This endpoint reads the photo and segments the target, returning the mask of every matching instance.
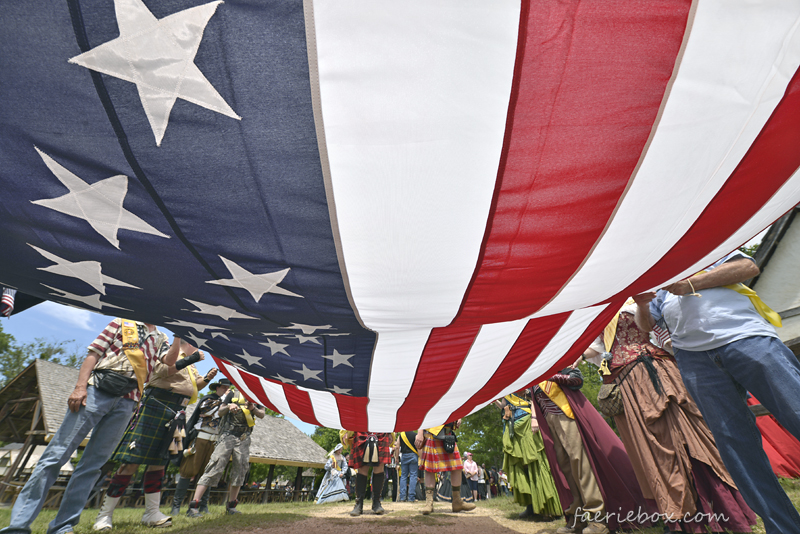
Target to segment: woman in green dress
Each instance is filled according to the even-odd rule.
[[[504,458],[503,471],[507,474],[509,486],[513,488],[513,495],[516,502],[526,507],[519,517],[523,519],[546,519],[559,516],[563,513],[535,415],[531,412],[530,391],[526,389],[498,400],[494,403],[503,410],[503,440]]]

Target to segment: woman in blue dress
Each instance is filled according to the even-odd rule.
[[[343,448],[342,444],[337,444],[335,448],[329,453],[329,457],[324,468],[326,472],[322,480],[316,496],[316,504],[349,500],[345,484],[345,477],[348,467],[347,460],[342,456],[341,451]]]

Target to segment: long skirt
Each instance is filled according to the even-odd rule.
[[[452,489],[451,476],[455,476],[459,477],[460,483],[460,488],[459,493],[463,502],[474,502],[473,495],[463,471],[445,471],[440,475],[441,479],[436,492],[435,497],[437,501],[452,502]],[[421,500],[425,499],[424,494]]]
[[[661,394],[657,393],[644,364],[636,364],[620,385],[625,413],[614,418],[645,498],[654,499],[670,530],[698,533],[705,532],[708,525],[714,531],[750,532],[750,526],[756,524],[756,516],[744,501],[720,458],[714,439],[696,405],[687,392],[676,365],[670,358],[652,360],[661,384]],[[626,369],[620,374],[625,377]]]
[[[321,483],[316,496],[316,504],[321,504],[330,502],[345,501],[349,500],[349,498],[345,484],[345,479],[335,475],[331,476],[331,472],[327,472]]]
[[[531,429],[531,416],[527,415],[514,422],[514,435],[511,437],[510,426],[507,424],[503,434],[504,461],[503,470],[508,476],[508,484],[514,488],[514,501],[523,506],[532,505],[534,513],[542,515],[560,516],[563,512],[540,432],[534,433]]]

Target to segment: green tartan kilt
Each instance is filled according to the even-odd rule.
[[[169,460],[168,452],[164,451],[164,441],[171,438],[168,434],[170,424],[176,413],[184,408],[178,403],[173,402],[157,401],[149,396],[145,396],[143,400],[134,426],[127,429],[121,441],[113,455],[111,461],[123,464],[155,465],[164,464]]]

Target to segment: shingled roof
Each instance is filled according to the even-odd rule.
[[[53,436],[60,426],[68,408],[66,401],[74,389],[78,376],[78,370],[73,368],[39,359],[37,359],[4,387],[0,392],[0,441],[20,443],[25,439],[35,413],[37,399],[41,401],[42,419],[34,430],[41,432],[36,434],[34,442],[38,444],[46,443]]]

